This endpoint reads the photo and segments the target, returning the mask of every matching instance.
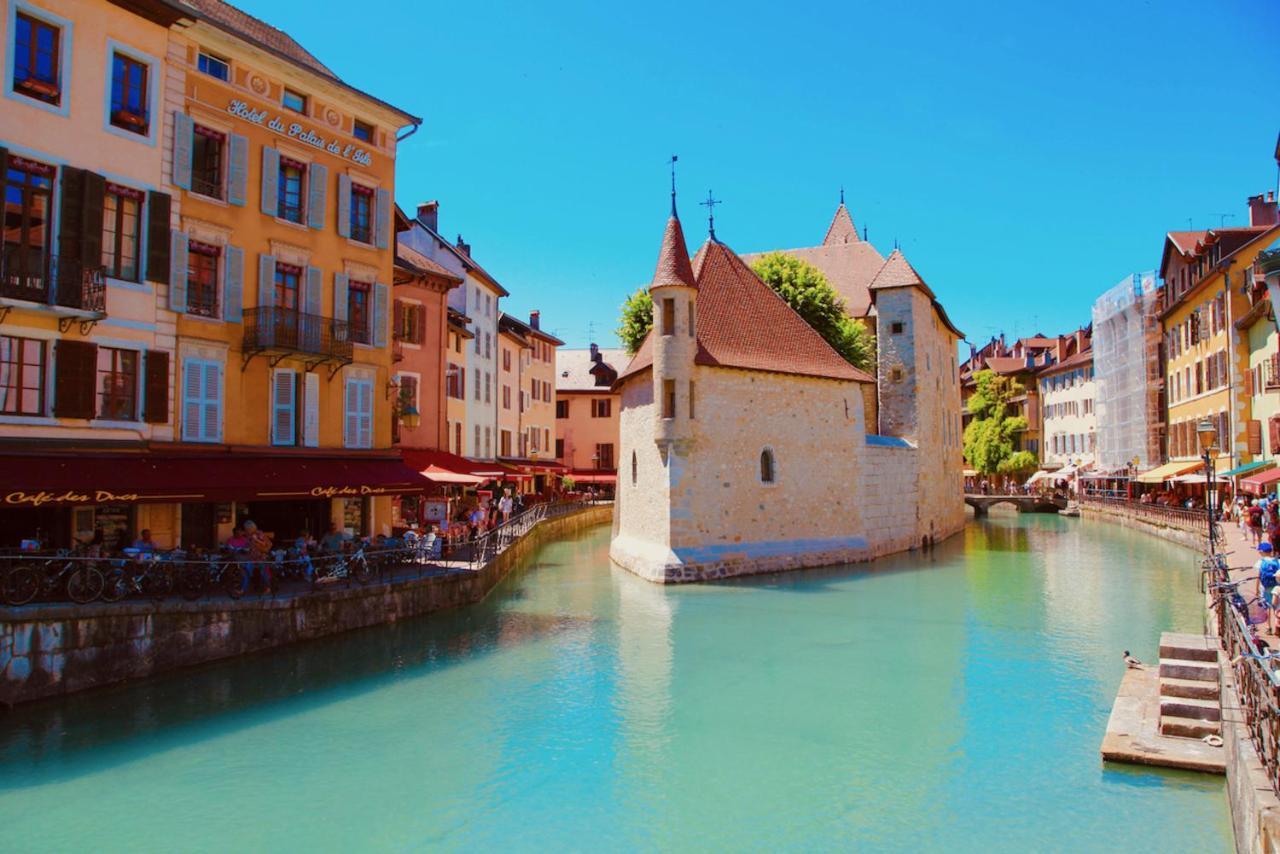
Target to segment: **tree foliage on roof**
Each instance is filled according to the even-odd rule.
[[[1016,435],[1028,427],[1027,419],[1020,415],[1009,415],[1010,406],[1014,398],[1023,393],[1023,387],[1015,380],[985,369],[974,373],[975,389],[968,401],[968,411],[973,417],[965,429],[963,437],[964,456],[971,468],[984,475],[1002,474],[1017,475],[1033,470],[1037,464],[1035,456],[1026,451],[1015,451]]]
[[[776,292],[817,332],[849,363],[865,371],[874,372],[875,342],[870,330],[847,314],[845,304],[819,268],[802,259],[782,253],[770,253],[755,260],[751,266],[761,280]]]
[[[621,307],[620,326],[616,332],[628,355],[634,356],[653,324],[653,302],[647,287],[641,287],[627,298]]]

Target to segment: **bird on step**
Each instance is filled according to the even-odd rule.
[[[1128,650],[1125,650],[1123,654],[1126,666],[1130,669],[1140,669],[1142,666],[1142,662],[1138,659],[1132,656]]]

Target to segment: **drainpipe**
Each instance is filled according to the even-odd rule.
[[[421,121],[418,121],[413,123],[408,131],[402,135],[397,135],[396,140],[397,144],[405,140],[418,131],[421,125]]]

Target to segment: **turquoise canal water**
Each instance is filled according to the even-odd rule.
[[[1012,514],[976,523],[934,552],[865,565],[714,585],[664,589],[610,569],[605,528],[546,548],[480,606],[0,715],[0,847],[7,851],[582,850],[704,850],[1227,851],[1232,841],[1220,778],[1101,765],[1098,750],[1127,649],[1154,660],[1160,631],[1200,629],[1194,558],[1177,547],[1097,522]]]

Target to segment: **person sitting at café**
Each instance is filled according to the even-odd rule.
[[[239,552],[247,551],[249,547],[249,542],[243,530],[240,526],[236,526],[233,530],[232,536],[224,544],[227,549]]]
[[[243,534],[248,543],[247,550],[251,562],[245,575],[242,589],[247,592],[255,569],[261,573],[262,581],[266,589],[272,589],[272,573],[269,558],[272,547],[272,538],[266,533],[258,529],[257,524],[250,520],[246,520],[243,525]]]
[[[296,560],[301,564],[304,576],[309,583],[313,580],[314,568],[310,553],[317,545],[315,540],[305,528],[299,534],[295,542],[294,547],[296,554]]]
[[[342,552],[345,542],[345,535],[338,527],[336,522],[331,521],[329,527],[328,531],[320,541],[320,547],[323,552],[330,553]]]
[[[145,552],[156,552],[160,547],[153,541],[150,529],[142,529],[139,536],[133,543],[133,548]]]

